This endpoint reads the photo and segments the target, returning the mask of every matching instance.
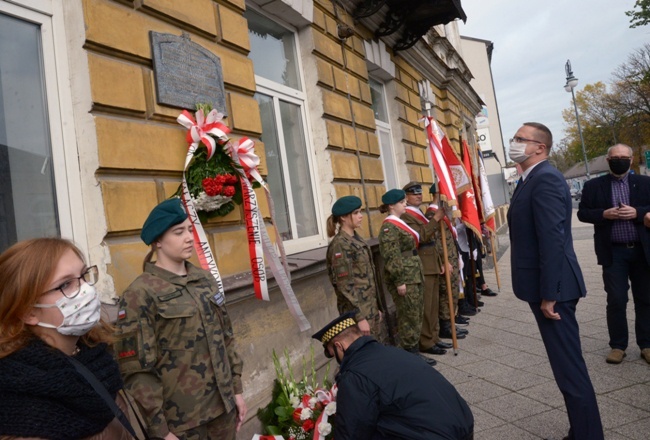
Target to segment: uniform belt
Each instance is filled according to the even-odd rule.
[[[626,243],[611,242],[612,246],[616,246],[630,248],[634,248],[638,246],[640,246],[641,243],[638,241],[634,241],[636,242],[624,242]]]
[[[418,246],[421,248],[425,247],[434,246],[435,243],[433,242],[429,242],[425,243],[422,243]]]
[[[416,249],[411,249],[413,250],[406,251],[402,251],[401,254],[404,257],[417,256],[418,254]]]

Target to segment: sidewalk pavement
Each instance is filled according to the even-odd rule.
[[[468,338],[459,341],[459,352],[455,357],[450,349],[445,356],[434,356],[438,363],[435,368],[453,383],[472,408],[475,419],[475,440],[508,440],[561,439],[568,434],[569,425],[563,399],[554,380],[538,329],[528,304],[515,297],[511,289],[510,252],[509,247],[499,259],[498,265],[501,287],[498,297],[483,297],[485,305],[477,315],[471,318]],[[593,226],[578,222],[574,209],[573,227],[574,245],[588,289],[587,297],[578,302],[577,311],[583,352],[596,393],[607,440],[633,439],[638,440],[650,440],[650,366],[642,359],[635,338],[633,305],[631,301],[628,310],[630,341],[623,364],[607,365],[605,358],[609,351],[605,312],[606,298],[602,283],[601,267],[597,265],[593,245]],[[485,271],[486,282],[496,292],[497,285],[495,269],[490,269]],[[499,236],[501,247],[508,242],[507,234]]]

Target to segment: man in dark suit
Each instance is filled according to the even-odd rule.
[[[546,126],[538,123],[525,123],[510,141],[510,158],[521,165],[522,173],[521,179],[512,196],[508,217],[511,245],[512,284],[515,295],[520,299],[528,302],[537,322],[557,384],[564,397],[570,424],[569,436],[564,439],[589,440],[600,440],[604,438],[600,416],[594,391],[581,350],[578,325],[575,315],[577,301],[586,294],[586,288],[573,246],[571,229],[572,204],[569,189],[562,174],[547,161],[552,143],[552,134]]]
[[[634,151],[628,146],[621,143],[608,148],[607,159],[611,173],[586,182],[583,189],[577,217],[583,222],[594,224],[595,235],[594,240],[598,264],[602,266],[604,286],[607,296],[607,323],[609,332],[611,352],[606,359],[607,363],[618,364],[622,362],[628,343],[628,329],[626,311],[630,283],[635,307],[635,331],[637,343],[641,350],[641,356],[650,364],[650,232],[644,225],[644,218],[650,211],[650,177],[629,173]]]

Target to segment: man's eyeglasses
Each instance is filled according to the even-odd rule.
[[[97,266],[91,266],[79,277],[71,278],[60,285],[43,293],[46,294],[53,291],[58,290],[67,298],[74,298],[79,293],[82,279],[90,286],[94,285],[98,279],[98,270]]]
[[[522,143],[526,143],[530,142],[539,144],[544,145],[546,145],[542,142],[541,142],[531,139],[524,138],[522,137],[516,136],[512,138],[511,137],[510,142]]]

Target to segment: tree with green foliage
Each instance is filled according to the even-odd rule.
[[[650,23],[650,0],[637,0],[633,10],[625,12],[628,17],[631,17],[630,23],[630,28],[635,28],[640,26],[644,26]]]

